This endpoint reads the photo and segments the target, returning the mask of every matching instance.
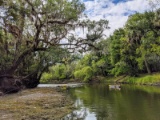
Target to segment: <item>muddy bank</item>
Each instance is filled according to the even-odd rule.
[[[73,107],[73,103],[71,99],[66,95],[66,93],[59,92],[58,93],[56,89],[50,88],[34,88],[36,89],[24,90],[15,94],[8,95],[2,96],[0,98],[0,120],[58,120],[60,119],[71,111],[72,111]]]

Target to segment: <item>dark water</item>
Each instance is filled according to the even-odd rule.
[[[135,86],[123,85],[120,90],[111,89],[110,90],[108,85],[87,85],[78,88],[74,88],[69,91],[69,93],[74,101],[75,101],[75,105],[77,109],[75,110],[64,118],[63,120],[160,120],[160,87],[148,86]]]

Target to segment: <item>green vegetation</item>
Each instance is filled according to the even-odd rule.
[[[129,77],[129,76],[124,78],[121,82],[125,82],[135,84],[140,84],[145,85],[143,84],[150,85],[160,85],[160,73],[155,73],[157,74],[147,75],[141,75],[138,77]]]
[[[85,20],[80,19],[84,16],[85,5],[79,0],[69,0],[71,1],[63,0],[62,1],[56,0],[49,0],[45,2],[41,0],[32,1],[28,0],[18,0],[14,1],[6,0],[2,0],[0,7],[2,13],[0,16],[1,21],[0,28],[0,76],[1,82],[8,83],[12,83],[7,81],[4,82],[4,78],[12,78],[13,84],[11,84],[12,87],[18,78],[25,87],[34,88],[41,82],[45,83],[55,81],[53,80],[62,81],[68,79],[72,79],[90,82],[102,76],[106,77],[125,76],[138,76],[141,74],[150,74],[154,72],[160,72],[160,31],[160,9],[158,8],[154,11],[148,11],[144,13],[136,13],[130,16],[123,28],[120,28],[114,31],[114,33],[107,38],[104,37],[104,31],[109,28],[107,20],[92,21],[87,19]],[[72,33],[82,27],[82,31],[85,31],[83,37]]]
[[[41,82],[44,83],[51,81],[54,79],[55,80],[61,80],[69,78],[67,79],[69,79],[71,74],[69,68],[68,64],[66,67],[64,64],[57,64],[57,65],[50,67],[49,68],[49,72],[44,72],[41,78]]]
[[[54,76],[61,76],[66,79],[71,78],[78,79],[82,81],[89,82],[96,79],[99,79],[99,76],[103,76],[107,78],[104,81],[108,78],[112,78],[114,82],[124,82],[136,84],[155,84],[159,82],[159,76],[158,72],[160,71],[160,53],[159,49],[160,41],[160,33],[159,28],[157,22],[155,26],[155,18],[157,21],[157,15],[159,15],[159,8],[156,12],[150,11],[143,13],[137,13],[129,17],[129,18],[124,27],[116,30],[114,32],[109,38],[101,40],[95,44],[94,42],[94,47],[88,47],[89,52],[82,57],[73,61],[75,66],[70,72],[70,77],[66,77],[66,72],[62,72],[58,73],[58,69],[57,72],[52,73],[52,80],[59,79],[60,77],[55,78]],[[67,69],[72,68],[71,63],[67,63],[68,67]],[[59,65],[59,69],[63,69],[62,68],[63,64]],[[142,77],[141,74],[146,74]],[[151,74],[156,72],[158,74]],[[52,70],[48,71],[51,73]],[[107,81],[112,81],[111,79]]]
[[[78,78],[84,80],[84,82],[86,82],[90,80],[91,80],[91,79],[93,75],[91,74],[93,74],[92,69],[91,67],[87,66],[83,68],[81,69],[83,70],[79,70],[74,73],[75,78]]]
[[[12,1],[8,0],[1,0],[0,7],[1,14],[0,15],[0,77],[0,81],[6,85],[0,87],[4,88],[3,91],[13,86],[17,79],[26,87],[32,88],[37,86],[41,77],[43,72],[48,70],[49,66],[55,65],[57,63],[65,65],[59,65],[55,67],[51,67],[53,75],[49,75],[45,73],[43,76],[44,79],[51,79],[51,76],[56,79],[63,79],[70,76],[70,68],[67,67],[68,57],[78,48],[79,51],[83,52],[90,48],[96,42],[103,37],[104,30],[108,29],[108,21],[106,20],[92,21],[87,19],[85,20],[80,19],[84,16],[85,5],[79,0],[33,0],[16,0]],[[84,37],[78,36],[72,33],[80,28],[85,29],[85,33]],[[11,82],[8,80],[12,78]],[[76,59],[73,56],[72,59]]]

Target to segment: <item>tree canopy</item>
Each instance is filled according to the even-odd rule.
[[[153,72],[158,72],[160,69],[160,46],[159,48],[160,40],[159,7],[154,11],[150,11],[143,13],[135,13],[129,17],[124,27],[116,30],[114,32],[110,37],[104,39],[104,30],[109,29],[107,20],[91,21],[84,16],[85,5],[78,0],[25,0],[1,0],[0,7],[1,12],[0,15],[0,56],[1,54],[0,63],[0,78],[3,78],[7,76],[11,76],[15,78],[20,78],[26,86],[34,87],[38,84],[41,77],[43,78],[45,83],[49,77],[49,79],[57,79],[57,80],[74,78],[75,79],[82,79],[85,81],[90,81],[97,76],[115,76],[122,75],[137,76],[141,73],[146,73],[150,74]],[[83,56],[76,53],[83,53],[89,51]],[[84,33],[81,37],[79,34],[79,30]],[[45,74],[41,74],[45,71]]]
[[[1,0],[0,5],[0,11],[1,9],[0,18],[0,56],[1,54],[0,63],[0,77],[2,78],[8,76],[14,76],[18,77],[22,79],[29,79],[27,82],[36,80],[39,81],[41,74],[44,70],[51,63],[55,63],[58,53],[58,49],[61,55],[65,53],[62,51],[71,52],[77,51],[79,50],[84,51],[89,50],[90,47],[94,47],[94,43],[98,40],[103,37],[103,31],[108,28],[108,20],[93,21],[86,19],[81,21],[81,18],[85,16],[83,12],[84,12],[85,8],[84,4],[77,0],[23,0],[12,0],[14,1],[6,0]],[[84,36],[78,36],[75,31],[78,29],[84,30]],[[57,54],[54,57],[53,53]],[[59,57],[59,59],[63,57]]]
[[[102,39],[98,42],[94,44],[95,48],[94,49],[90,49],[90,52],[83,57],[78,61],[77,60],[76,66],[72,71],[72,77],[86,81],[89,81],[94,79],[95,77],[100,76],[117,76],[122,75],[127,76],[125,75],[132,76],[137,76],[142,73],[146,73],[150,74],[154,72],[159,72],[160,70],[160,53],[160,47],[159,49],[160,41],[160,36],[159,38],[160,33],[159,28],[156,23],[154,19],[158,20],[157,15],[159,10],[158,8],[155,12],[151,11],[143,13],[136,13],[130,16],[127,21],[124,27],[116,30],[114,32],[111,36],[106,39]]]

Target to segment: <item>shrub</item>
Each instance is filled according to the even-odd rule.
[[[93,75],[93,71],[91,67],[87,66],[85,67],[84,67],[80,70],[75,71],[74,74],[75,78],[81,79],[85,82],[86,82],[90,81]]]
[[[40,81],[42,83],[47,83],[52,80],[53,77],[52,74],[48,73],[44,72],[46,73],[43,73],[43,74]]]

